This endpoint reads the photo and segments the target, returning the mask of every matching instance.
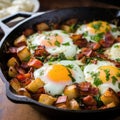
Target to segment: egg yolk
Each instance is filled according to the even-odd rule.
[[[102,21],[95,21],[87,24],[87,29],[89,33],[94,34],[105,33],[111,30],[111,29],[110,25],[106,22]]]
[[[117,68],[113,66],[103,66],[99,67],[99,74],[100,72],[99,76],[100,80],[102,80],[103,83],[108,82],[115,82],[120,79],[120,70]]]
[[[61,82],[67,82],[71,81],[70,74],[71,74],[69,70],[64,66],[60,64],[56,64],[54,65],[53,65],[51,69],[49,71],[47,75],[50,80],[54,82],[58,82],[56,83]]]
[[[62,36],[61,36],[57,34],[55,35],[51,35],[49,36],[47,35],[44,40],[41,41],[41,45],[42,45],[48,48],[51,47],[59,46],[57,47],[59,47],[63,41]]]

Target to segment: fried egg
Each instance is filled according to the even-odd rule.
[[[44,88],[46,93],[52,95],[60,95],[62,94],[64,89],[66,85],[70,85],[74,83],[76,83],[83,82],[84,80],[84,76],[82,71],[78,65],[74,61],[62,60],[64,61],[50,63],[49,65],[49,63],[45,63],[42,67],[34,71],[34,76],[35,78],[39,78],[45,83]]]
[[[52,31],[45,31],[40,34],[36,33],[38,34],[35,34],[28,39],[28,45],[30,49],[31,53],[34,53],[35,48],[40,45],[45,46],[46,50],[52,55],[59,55],[60,53],[64,53],[64,54],[67,59],[71,59],[72,58],[76,55],[77,47],[78,46],[74,45],[72,40],[69,36],[68,34],[61,30],[54,30]]]
[[[112,47],[107,49],[107,50],[103,53],[109,57],[107,58],[109,58],[118,62],[120,62],[120,43],[116,43],[112,45]]]
[[[115,67],[113,63],[106,61],[98,61],[97,64],[90,64],[86,65],[84,70],[85,80],[92,83],[92,85],[97,86],[99,89],[101,94],[103,94],[108,88],[112,88],[113,90],[117,92],[120,91],[120,71],[116,66]]]
[[[110,32],[113,36],[115,39],[119,34],[120,36],[120,31],[118,29],[116,25],[111,24],[107,23],[109,22],[103,21],[97,20],[99,21],[94,21],[87,24],[84,24],[79,27],[76,32],[76,34],[83,34],[83,37],[87,39],[88,43],[90,41],[95,42],[99,42],[100,40],[105,38],[105,34],[108,32]]]

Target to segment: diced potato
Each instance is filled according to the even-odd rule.
[[[72,110],[79,110],[80,108],[78,102],[74,99],[73,99],[69,101],[69,108]]]
[[[29,92],[24,88],[21,88],[17,90],[17,93],[20,95],[26,96],[31,98],[31,96]]]
[[[16,46],[20,46],[20,44],[26,44],[26,39],[25,35],[21,35],[21,36],[17,38],[14,42],[15,47]]]
[[[34,32],[35,31],[31,28],[26,28],[28,29],[24,30],[23,34],[26,36],[29,36],[33,34]]]
[[[38,89],[44,86],[44,82],[39,78],[36,78],[36,79],[31,82],[31,83],[26,86],[26,90],[27,89],[32,92],[34,93],[38,91]]]
[[[48,30],[49,28],[49,26],[45,23],[39,23],[41,24],[37,24],[37,26],[36,26],[38,31]]]
[[[8,75],[11,77],[15,77],[17,73],[17,70],[12,66],[10,66],[8,71]]]
[[[111,108],[116,107],[116,104],[114,102],[110,102],[112,103],[107,104],[107,108]]]
[[[66,86],[64,90],[64,95],[68,96],[68,98],[69,100],[75,98],[77,98],[79,95],[78,89],[77,89],[76,85],[69,85],[71,86]]]
[[[15,78],[11,80],[10,83],[10,84],[15,91],[17,92],[19,88],[20,90],[21,86],[21,85],[19,81]]]
[[[56,100],[55,106],[59,108],[67,109],[69,104],[68,99],[68,97],[66,96],[60,96],[59,98],[58,96],[57,102]]]
[[[16,58],[14,57],[13,57],[8,60],[7,65],[8,67],[13,66],[17,65],[15,64],[19,65],[19,64]]]
[[[17,55],[21,61],[28,61],[29,58],[31,54],[29,50],[26,46],[23,46],[19,48],[18,51]]]
[[[56,100],[56,98],[46,94],[41,94],[38,101],[41,103],[48,105],[53,105]]]
[[[61,28],[63,30],[69,33],[70,31],[71,33],[71,29],[70,26],[66,25],[62,25]]]
[[[101,100],[105,105],[109,104],[113,102],[117,105],[120,103],[120,101],[116,93],[110,88],[108,89],[107,89],[105,93],[101,96]]]

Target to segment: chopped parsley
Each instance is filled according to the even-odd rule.
[[[92,24],[92,27],[97,30],[99,30],[102,24],[101,22],[97,22],[96,24]]]
[[[75,66],[72,64],[68,64],[70,65],[67,65],[65,66],[71,69]]]
[[[43,69],[41,72],[40,70],[40,76],[44,74],[44,73]]]
[[[35,50],[38,46],[36,45],[29,45],[29,49]]]
[[[60,53],[58,57],[58,60],[66,60],[67,59],[64,54],[65,53]]]
[[[55,43],[56,46],[60,47],[60,42],[56,40]]]
[[[115,84],[117,80],[118,79],[114,76],[110,77],[112,78],[112,84]]]
[[[119,30],[117,29],[119,28],[115,27],[110,30],[113,32],[115,32]]]
[[[105,33],[99,33],[93,36],[91,36],[91,39],[97,42],[98,42],[103,38],[103,34]]]
[[[93,84],[97,86],[101,85],[103,83],[101,79],[98,77],[100,73],[101,72],[95,73],[91,72],[92,77],[94,80]]]
[[[120,90],[120,83],[118,83],[118,87]]]
[[[75,82],[76,81],[74,77],[73,78],[72,74],[69,69],[67,69],[69,73],[68,75],[72,80],[72,82]]]
[[[120,73],[117,73],[116,76],[119,77],[120,77]]]
[[[71,44],[68,42],[64,43],[61,45],[68,46]]]
[[[119,48],[119,45],[114,45],[114,48]]]
[[[107,69],[105,70],[104,71],[106,75],[106,80],[108,81],[110,77],[110,70]]]
[[[88,36],[88,31],[87,31],[83,33],[83,36],[86,37]]]
[[[75,30],[75,24],[74,24],[70,26],[70,29],[73,33]]]
[[[120,62],[120,58],[117,58],[116,61],[119,62]]]

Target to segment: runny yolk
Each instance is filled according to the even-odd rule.
[[[111,27],[107,22],[103,21],[93,21],[95,22],[91,22],[87,24],[87,29],[89,33],[94,34],[105,33],[111,30]]]
[[[120,70],[117,68],[113,66],[102,66],[100,67],[99,68],[99,72],[100,72],[99,76],[100,80],[102,80],[103,83],[108,82],[115,82],[115,81],[120,79]]]
[[[50,35],[52,36],[48,36],[43,40],[41,41],[41,45],[43,45],[48,48],[51,47],[58,46],[58,48],[63,41],[62,36],[58,35]]]
[[[64,66],[60,64],[56,64],[52,66],[50,70],[49,69],[47,76],[48,74],[48,78],[52,81],[57,83],[62,82],[70,82],[71,80],[71,79],[69,75],[70,75],[70,71]]]

